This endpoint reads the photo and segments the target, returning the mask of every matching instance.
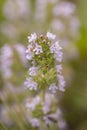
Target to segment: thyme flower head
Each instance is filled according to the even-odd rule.
[[[62,74],[62,67],[61,63],[63,58],[63,54],[62,50],[63,50],[58,39],[58,41],[56,41],[56,35],[53,34],[49,32],[47,32],[46,35],[39,35],[39,36],[35,33],[34,33],[29,36],[28,37],[28,41],[29,43],[26,52],[26,57],[29,62],[29,67],[26,78],[25,85],[27,89],[29,89],[31,94],[27,101],[25,105],[28,111],[27,110],[29,117],[28,115],[28,119],[32,127],[41,127],[42,121],[45,125],[46,126],[50,125],[53,123],[54,123],[58,124],[58,120],[60,121],[57,115],[57,109],[58,111],[57,104],[57,99],[55,99],[55,93],[57,93],[57,91],[61,91],[64,92],[65,90],[65,82],[64,78]],[[61,126],[60,124],[58,125]],[[59,122],[61,123],[63,122]],[[33,95],[34,94],[36,95]]]
[[[29,36],[28,37],[28,41],[29,43],[26,52],[26,57],[30,64],[29,69],[25,83],[26,87],[30,90],[35,90],[33,91],[40,90],[47,90],[53,93],[56,93],[57,90],[64,91],[65,89],[65,82],[62,73],[62,68],[61,64],[63,57],[62,47],[60,45],[60,40],[56,41],[56,35],[52,34],[54,33],[47,32],[46,35],[39,35],[39,36],[35,33],[34,33]]]

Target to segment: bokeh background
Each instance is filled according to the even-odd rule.
[[[0,0],[0,130],[35,130],[38,128],[32,128],[27,119],[26,114],[26,110],[24,104],[24,102],[27,97],[29,93],[25,91],[24,86],[25,76],[28,69],[28,63],[25,57],[25,51],[28,44],[27,41],[27,36],[33,32],[40,34],[44,34],[48,31],[55,33],[60,40],[63,47],[64,54],[63,63],[63,71],[66,82],[66,92],[58,94],[59,106],[62,111],[63,117],[67,124],[67,130],[87,130],[87,0],[66,0],[68,1],[62,0]],[[54,127],[51,129],[60,130]],[[40,129],[43,130],[43,128]]]

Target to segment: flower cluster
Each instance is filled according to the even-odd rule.
[[[32,96],[29,96],[27,100],[25,101],[25,105],[27,109],[27,117],[29,121],[29,122],[32,126],[33,127],[40,127],[43,121],[45,125],[46,126],[50,125],[54,123],[56,123],[58,126],[59,120],[59,116],[57,116],[58,111],[57,104],[58,101],[55,99],[55,95],[54,95],[58,90],[63,91],[65,90],[65,82],[64,78],[62,74],[62,66],[61,64],[63,56],[62,48],[59,41],[55,41],[56,35],[53,34],[49,32],[47,32],[46,35],[41,35],[39,36],[35,33],[34,33],[29,36],[28,37],[28,41],[29,43],[26,52],[26,57],[29,62],[29,69],[27,73],[27,77],[25,83],[24,83],[27,89],[28,88],[31,92]],[[37,92],[38,94],[39,95],[35,94],[34,98],[32,92]]]
[[[47,93],[44,94],[44,100],[43,97],[40,93],[39,95],[32,98],[33,97],[28,98],[25,103],[26,109],[27,109],[26,114],[27,112],[27,117],[30,123],[33,127],[40,127],[42,121],[46,124],[44,125],[49,125],[55,122],[58,126],[58,124],[60,121],[63,122],[58,118],[60,118],[59,111],[59,109],[57,107],[57,101],[55,100],[55,96],[51,94]]]
[[[46,35],[42,35],[38,36],[36,35],[38,34],[34,33],[29,36],[28,37],[29,44],[26,51],[26,57],[29,61],[30,64],[27,76],[25,83],[26,87],[30,89],[28,90],[49,90],[53,93],[56,93],[56,90],[60,89],[58,90],[64,91],[65,83],[64,79],[62,75],[62,65],[60,64],[62,60],[63,56],[62,47],[60,46],[59,41],[55,41],[56,35],[53,34],[49,32],[48,31]]]
[[[32,98],[33,97],[30,97],[26,100],[25,105],[27,110],[26,112],[27,118],[29,122],[32,126],[33,127],[41,127],[42,122],[44,123],[43,126],[44,127],[52,125],[54,123],[62,130],[66,128],[67,126],[67,125],[64,119],[63,120],[62,112],[57,106],[57,100],[55,100],[55,95],[54,95],[47,93],[44,94],[44,100],[42,94],[40,93],[39,95]]]

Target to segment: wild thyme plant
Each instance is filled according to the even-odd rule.
[[[33,98],[31,97],[28,98],[26,102],[26,106],[28,109],[29,114],[28,119],[32,126],[35,126],[40,127],[41,123],[45,121],[45,124],[49,124],[52,122],[56,122],[56,124],[58,120],[57,109],[57,103],[55,99],[54,92],[55,94],[58,90],[63,91],[65,90],[65,83],[64,78],[62,74],[62,66],[61,64],[63,56],[62,48],[59,41],[55,41],[56,35],[53,34],[49,32],[46,33],[48,34],[39,36],[35,33],[34,33],[29,36],[28,35],[28,40],[29,44],[26,51],[26,58],[28,59],[29,63],[29,69],[27,73],[27,77],[25,83],[26,88],[28,88],[31,92],[31,93],[35,92],[37,93]],[[54,112],[56,116],[52,117],[50,117]]]

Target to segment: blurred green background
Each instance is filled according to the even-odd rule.
[[[25,57],[25,50],[27,46],[27,36],[33,32],[41,33],[45,33],[49,30],[53,32],[63,41],[64,50],[64,58],[63,63],[64,69],[63,69],[66,82],[66,91],[61,95],[57,97],[61,99],[59,103],[61,110],[62,108],[64,118],[68,126],[67,130],[87,130],[87,0],[71,0],[65,1],[73,3],[77,8],[72,16],[70,15],[67,19],[66,17],[62,18],[55,15],[52,12],[56,5],[65,0],[46,0],[49,2],[44,2],[44,0],[0,0],[0,130],[35,130],[38,128],[32,128],[29,124],[26,117],[26,111],[24,107],[23,103],[29,93],[24,90],[23,84],[25,80],[26,71],[28,70],[28,64]],[[78,18],[80,24],[76,33],[74,37],[71,30],[70,32],[68,24],[72,19],[73,15]],[[61,19],[63,25],[65,29],[61,33],[62,27],[58,31],[52,28],[51,24],[54,19]],[[64,44],[66,38],[71,44]],[[41,13],[39,9],[41,7],[42,11]],[[46,9],[44,6],[46,3]],[[53,129],[59,129],[54,127]],[[43,128],[40,129],[43,130]]]

